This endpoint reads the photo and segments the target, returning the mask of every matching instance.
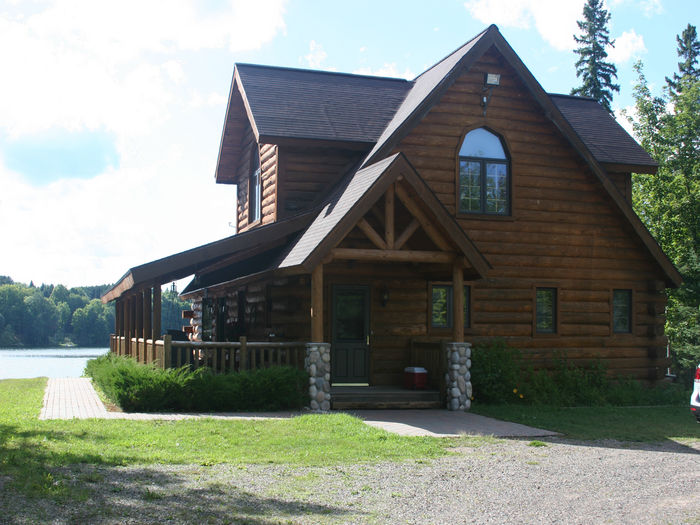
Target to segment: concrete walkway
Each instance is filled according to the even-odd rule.
[[[362,419],[368,424],[397,434],[411,436],[452,437],[462,435],[489,435],[497,437],[520,437],[553,436],[558,433],[469,413],[440,410],[363,410],[348,412]],[[39,419],[83,419],[90,418],[144,420],[177,420],[207,418],[238,420],[273,419],[284,419],[300,415],[298,412],[249,413],[184,414],[180,413],[135,413],[109,412],[97,395],[89,378],[49,378]]]

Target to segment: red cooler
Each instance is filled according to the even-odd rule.
[[[422,367],[406,367],[404,370],[404,388],[409,389],[426,389],[427,385],[427,370]]]

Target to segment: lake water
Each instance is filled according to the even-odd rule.
[[[44,377],[80,377],[82,374],[88,360],[109,352],[109,348],[46,348],[44,349],[0,349],[0,379]]]

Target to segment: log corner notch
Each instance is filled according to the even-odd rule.
[[[319,264],[312,270],[311,277],[311,309],[310,313],[311,321],[311,336],[312,342],[324,343],[323,316],[323,264]]]

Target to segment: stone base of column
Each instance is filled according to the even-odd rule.
[[[471,405],[472,388],[470,371],[471,361],[471,344],[452,342],[445,345],[447,369],[446,376],[446,389],[447,409],[455,411],[459,410],[468,411]]]
[[[309,393],[310,399],[309,408],[314,411],[326,411],[330,410],[331,404],[330,381],[330,343],[307,343],[306,348],[305,367],[309,374]]]

